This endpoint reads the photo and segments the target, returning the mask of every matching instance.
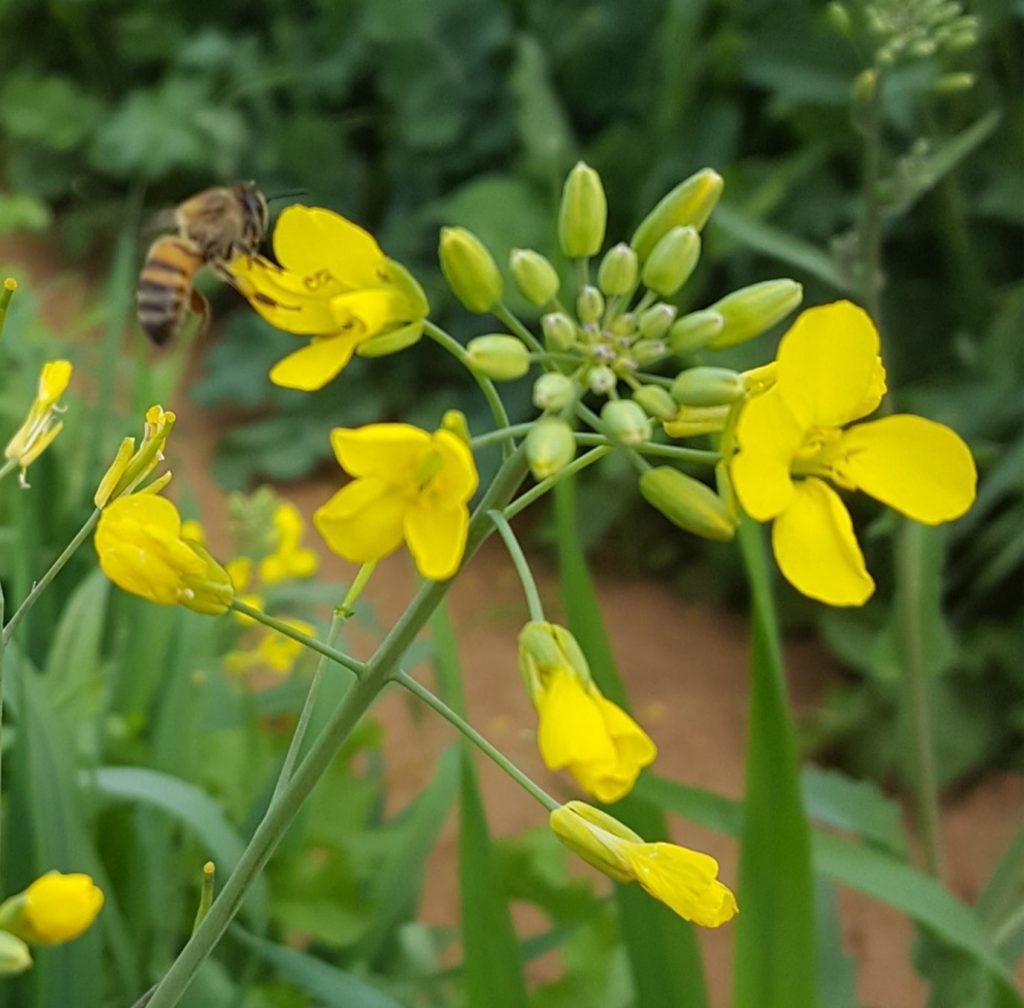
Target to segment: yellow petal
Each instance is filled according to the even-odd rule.
[[[331,443],[340,465],[353,476],[376,476],[394,483],[415,483],[420,456],[430,446],[431,438],[427,432],[412,425],[401,423],[378,423],[353,429],[336,427],[331,433]]]
[[[55,403],[67,388],[72,372],[72,365],[67,360],[57,360],[44,363],[41,370],[38,389],[38,399],[43,406],[50,407]]]
[[[855,426],[843,434],[839,447],[841,462],[837,467],[841,475],[855,486],[898,511],[919,522],[933,525],[957,519],[969,509],[975,498],[977,473],[969,448],[953,430],[941,424],[913,415],[899,414]]]
[[[314,276],[326,270],[343,290],[378,286],[382,283],[380,272],[384,265],[383,253],[371,235],[362,228],[338,214],[323,208],[295,205],[287,208],[279,215],[274,231],[273,241],[276,258],[288,269],[298,274]]]
[[[392,323],[405,320],[403,310],[407,310],[398,294],[392,290],[378,289],[367,289],[342,294],[331,299],[330,305],[338,328],[355,323],[361,327],[359,342],[368,340]]]
[[[718,865],[715,859],[706,854],[668,843],[626,844],[626,855],[641,886],[651,895],[660,900],[685,919],[706,927],[716,927],[728,921],[737,911],[734,895],[717,880]]]
[[[469,519],[468,510],[464,504],[431,504],[421,498],[410,505],[404,515],[404,534],[420,574],[427,579],[437,581],[447,580],[457,572],[465,550]]]
[[[361,563],[376,561],[391,553],[401,544],[403,536],[403,519],[406,503],[403,497],[395,493],[392,487],[382,480],[367,478],[357,480],[344,487],[314,513],[314,524],[331,550],[350,562]]]
[[[757,521],[766,521],[781,513],[791,502],[795,492],[790,473],[791,463],[803,440],[805,431],[775,388],[748,401],[743,407],[737,426],[738,453],[731,462],[732,482],[743,510]]]
[[[438,452],[442,459],[442,467],[430,482],[430,494],[446,501],[464,503],[470,499],[477,488],[479,480],[472,453],[467,444],[455,434],[442,428],[431,435],[431,447]]]
[[[339,328],[336,314],[331,307],[332,298],[341,292],[335,288],[326,289],[310,288],[300,275],[291,273],[262,257],[239,257],[230,264],[228,270],[235,285],[267,322],[284,331],[301,335],[319,335],[336,333]]]
[[[538,747],[545,764],[552,770],[597,763],[603,766],[614,766],[615,752],[600,711],[581,681],[568,669],[554,671],[537,699],[538,717]]]
[[[62,944],[78,937],[91,925],[103,906],[104,894],[88,875],[79,873],[64,874],[54,871],[41,876],[25,889],[24,920],[29,940],[46,945]]]
[[[355,335],[344,334],[314,339],[308,346],[287,356],[275,364],[269,375],[271,381],[278,386],[303,391],[314,391],[323,387],[347,365],[354,351],[358,339]]]
[[[879,386],[879,336],[871,320],[864,310],[845,300],[804,311],[781,340],[777,356],[778,367],[776,388],[805,429],[814,426],[841,426],[872,411],[880,400],[885,385]]]
[[[780,570],[795,588],[807,596],[834,606],[858,606],[866,602],[874,590],[874,583],[866,569],[863,557],[853,531],[850,515],[836,492],[818,478],[808,478],[797,483],[795,499],[784,512],[776,518],[772,531],[773,550]]]
[[[627,766],[634,780],[640,769],[653,763],[657,755],[657,748],[652,740],[635,720],[615,704],[598,694],[595,700],[615,745],[620,765]]]

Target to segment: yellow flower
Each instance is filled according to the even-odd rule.
[[[718,862],[709,855],[666,842],[649,843],[613,817],[582,802],[572,801],[551,812],[550,826],[561,841],[590,864],[619,882],[637,881],[652,896],[662,902],[684,919],[704,927],[715,928],[729,921],[738,911],[734,893],[717,879]]]
[[[35,880],[19,895],[11,898],[0,911],[6,928],[30,943],[45,945],[59,945],[77,938],[92,924],[104,904],[104,894],[89,875],[79,873],[65,874],[52,871]],[[10,925],[6,919],[9,914],[11,919]]]
[[[317,554],[311,549],[299,546],[306,526],[298,509],[288,501],[282,501],[274,511],[273,519],[276,543],[275,551],[260,562],[259,569],[260,578],[263,584],[270,584],[285,580],[309,577],[316,572],[318,564]]]
[[[40,373],[36,397],[23,424],[10,440],[5,448],[5,457],[10,460],[16,460],[21,470],[21,484],[27,486],[25,475],[28,466],[38,458],[60,433],[64,423],[54,421],[55,413],[63,411],[57,402],[66,389],[72,373],[72,365],[64,360],[45,362]]]
[[[774,520],[771,543],[782,574],[802,593],[832,605],[863,605],[874,589],[844,504],[825,479],[845,490],[861,490],[910,518],[931,526],[953,520],[966,513],[975,498],[976,470],[969,449],[956,433],[944,425],[913,415],[895,414],[847,428],[842,426],[875,411],[885,393],[885,374],[879,356],[879,337],[867,313],[847,301],[803,311],[779,345],[774,385],[745,404],[735,432],[739,450],[731,462],[732,482],[743,509],[756,521]]]
[[[420,287],[401,265],[387,258],[369,233],[347,219],[327,209],[297,205],[286,208],[278,218],[272,243],[279,266],[262,257],[241,257],[229,266],[234,281],[256,310],[267,322],[287,332],[313,337],[309,345],[277,362],[269,376],[276,385],[307,391],[319,389],[339,373],[357,349],[374,352],[367,344],[381,342],[381,352],[393,352],[418,340],[429,307]]]
[[[272,630],[262,634],[255,647],[249,650],[238,650],[227,655],[226,664],[232,672],[243,673],[254,667],[266,668],[279,675],[285,675],[291,670],[296,661],[305,650],[304,646],[298,641]],[[300,619],[286,619],[282,621],[295,630],[308,636],[315,636],[315,627]]]
[[[159,604],[169,605],[178,604],[201,613],[220,614],[226,611],[233,597],[233,589],[227,572],[199,545],[182,537],[180,516],[171,501],[147,493],[130,495],[116,500],[106,508],[100,518],[94,540],[101,567],[108,578],[125,590]]]
[[[102,478],[94,497],[96,507],[103,508],[122,496],[138,492],[156,494],[170,482],[171,474],[166,472],[141,490],[140,485],[160,462],[164,461],[163,450],[168,436],[173,428],[176,418],[173,412],[163,410],[161,406],[155,404],[146,411],[143,438],[137,451],[134,437],[127,437],[123,439],[114,460]]]
[[[405,540],[423,577],[440,582],[456,574],[465,550],[469,514],[467,504],[479,484],[474,460],[466,443],[446,429],[430,433],[408,424],[371,424],[357,429],[334,428],[331,439],[339,464],[355,478],[314,513],[314,523],[332,551],[353,563],[375,562],[394,551]]]
[[[539,714],[538,745],[546,765],[552,770],[567,769],[585,791],[603,802],[617,801],[629,793],[642,769],[653,762],[658,752],[654,743],[632,718],[602,695],[592,680],[586,660],[572,635],[561,626],[537,621],[526,624],[519,638],[520,670]]]

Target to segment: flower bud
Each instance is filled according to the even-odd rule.
[[[630,338],[634,336],[636,332],[636,315],[632,312],[624,312],[613,319],[609,328],[613,336],[620,338]]]
[[[591,285],[586,285],[580,290],[577,300],[577,316],[582,323],[596,323],[600,318],[604,310],[605,304],[604,299],[599,289]]]
[[[518,638],[518,653],[520,672],[528,690],[533,696],[551,673],[566,667],[579,679],[587,683],[591,682],[591,673],[584,654],[572,633],[560,625],[542,621],[531,621],[524,626]]]
[[[660,340],[665,337],[676,317],[677,313],[675,306],[664,303],[659,303],[644,311],[640,316],[638,322],[639,333],[642,338],[652,340]]]
[[[632,881],[635,875],[618,840],[642,844],[642,838],[616,819],[598,809],[579,801],[571,801],[552,812],[549,819],[550,826],[562,843],[588,863],[603,873],[620,882]]]
[[[578,162],[570,172],[564,185],[558,223],[560,244],[565,255],[573,259],[593,256],[599,251],[604,240],[607,212],[605,193],[598,173],[583,162]]]
[[[671,190],[654,208],[641,223],[632,237],[631,243],[641,262],[645,261],[661,238],[674,227],[693,227],[699,231],[705,224],[720,196],[723,186],[723,179],[709,167],[694,174]]]
[[[466,345],[469,365],[473,371],[496,381],[514,380],[526,374],[530,367],[529,353],[524,344],[514,336],[502,334],[494,334],[474,338]]]
[[[565,421],[550,415],[544,415],[533,424],[525,440],[525,449],[526,457],[532,473],[537,480],[542,480],[560,471],[574,459],[576,452],[576,445],[573,431]]]
[[[639,481],[641,494],[649,503],[680,528],[706,538],[717,540],[729,540],[733,538],[736,526],[725,503],[717,494],[704,484],[669,466],[660,466],[644,472]]]
[[[873,100],[877,89],[877,71],[873,68],[866,68],[855,78],[851,87],[851,95],[853,102],[857,105],[867,105]]]
[[[606,395],[616,387],[618,380],[613,370],[606,365],[599,365],[590,369],[587,375],[587,383],[592,392],[599,395]]]
[[[601,409],[601,418],[610,436],[627,445],[638,445],[648,440],[651,435],[651,424],[642,407],[631,399],[620,399],[607,401]]]
[[[618,243],[605,254],[598,271],[598,285],[606,296],[617,296],[630,294],[636,286],[638,269],[637,255],[627,243]]]
[[[668,354],[668,347],[662,339],[642,339],[633,344],[631,352],[638,366],[645,367],[663,360]]]
[[[553,312],[542,316],[541,325],[547,347],[552,351],[563,352],[570,350],[576,340],[577,330],[572,320],[564,312]]]
[[[89,876],[81,873],[63,874],[52,870],[36,879],[22,892],[10,897],[0,905],[0,929],[30,943],[40,945],[59,945],[77,938],[91,925],[104,903],[104,894]]]
[[[539,306],[545,305],[557,294],[560,284],[558,273],[548,259],[533,249],[512,249],[510,256],[510,269],[514,280],[519,290],[530,303]]]
[[[466,444],[469,445],[471,438],[467,420],[465,415],[461,410],[453,409],[449,409],[444,414],[441,421],[440,428],[453,434]]]
[[[636,390],[633,394],[633,400],[639,404],[645,411],[649,415],[660,421],[668,420],[675,416],[677,409],[677,404],[667,389],[654,385],[646,385]]]
[[[423,330],[423,321],[419,320],[407,325],[376,335],[356,346],[356,354],[365,358],[375,358],[399,352],[414,344],[421,338]]]
[[[663,422],[663,428],[670,437],[677,438],[694,437],[723,431],[728,420],[731,407],[727,406],[696,407],[680,406],[673,418]]]
[[[5,931],[0,931],[0,976],[12,976],[20,974],[32,966],[32,959],[30,951],[26,943],[16,936]]]
[[[725,318],[715,310],[702,310],[690,313],[677,320],[670,328],[668,338],[674,353],[683,356],[696,352],[709,344],[722,330],[725,324]]]
[[[6,277],[0,291],[0,335],[2,335],[4,322],[8,306],[14,293],[17,289],[18,285],[17,281],[11,277]]]
[[[566,375],[556,372],[548,372],[538,377],[533,387],[533,403],[539,409],[550,412],[556,412],[565,408],[575,401],[577,394],[574,382]]]
[[[763,333],[780,321],[800,304],[803,294],[802,285],[790,279],[777,279],[754,284],[736,291],[711,306],[710,310],[719,312],[725,320],[722,331],[708,343],[711,349],[721,349],[745,342]]]
[[[452,291],[469,311],[480,314],[488,312],[498,305],[502,297],[503,285],[499,271],[489,251],[470,231],[461,227],[445,227],[441,229],[439,254],[442,271]]]
[[[643,267],[642,278],[644,285],[663,296],[671,296],[679,290],[690,276],[697,264],[700,255],[701,245],[699,234],[693,227],[676,227],[671,229],[656,243]]]
[[[728,405],[744,397],[746,391],[746,384],[742,375],[730,369],[714,367],[694,367],[681,372],[674,381],[671,390],[672,397],[680,404],[699,407]]]

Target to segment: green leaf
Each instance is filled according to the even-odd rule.
[[[873,842],[900,856],[906,856],[906,843],[898,804],[885,796],[874,782],[854,779],[837,770],[825,770],[809,764],[803,768],[800,775],[801,788],[808,816],[815,822],[852,832],[862,839]]]
[[[856,961],[844,950],[834,884],[818,878],[816,886],[817,928],[819,959],[820,1003],[828,1008],[860,1008],[856,993]]]
[[[1004,852],[978,899],[976,909],[993,943],[999,948],[1008,964],[1016,963],[1024,951],[1024,858],[1024,825],[1021,825]]]

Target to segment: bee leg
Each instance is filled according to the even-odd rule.
[[[191,293],[190,308],[192,312],[200,317],[200,323],[197,331],[197,335],[202,334],[208,324],[211,312],[208,300],[204,295],[193,287]]]

